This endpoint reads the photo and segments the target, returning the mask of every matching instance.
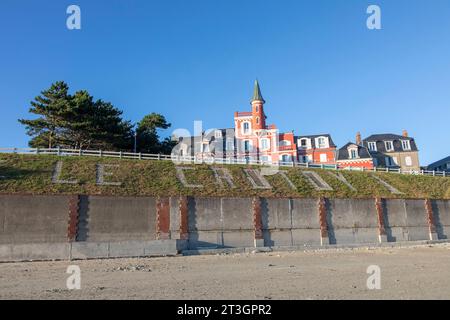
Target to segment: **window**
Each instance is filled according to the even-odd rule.
[[[265,138],[266,139],[261,139],[260,146],[262,150],[266,150],[269,149],[269,140]]]
[[[226,145],[226,149],[227,151],[231,151],[234,150],[234,141],[232,140],[227,140]]]
[[[243,133],[246,134],[250,133],[250,123],[248,122],[244,122],[243,125]]]
[[[407,151],[411,150],[410,141],[408,140],[403,140],[401,141],[403,150]]]
[[[256,106],[255,108],[255,112],[259,112],[259,106]]]
[[[408,157],[405,157],[405,160],[406,166],[412,166],[412,160],[410,156],[406,156]]]
[[[385,147],[387,152],[392,151],[394,150],[393,143],[392,141],[385,141]]]
[[[350,152],[350,159],[355,159],[359,156],[358,155],[357,149],[351,149]]]
[[[256,124],[259,124],[259,117],[256,117]]]
[[[320,162],[327,162],[327,154],[320,154]]]
[[[368,147],[369,151],[377,151],[377,149],[376,142],[368,142]]]
[[[216,130],[215,133],[215,138],[221,138],[222,136],[222,131],[220,130]]]
[[[385,157],[385,165],[388,167],[393,166],[393,162],[391,157]]]
[[[307,148],[308,144],[308,140],[306,139],[300,139],[300,146],[303,148]]]
[[[393,156],[395,157],[392,157],[393,163],[396,165],[398,165],[398,161],[397,157]]]
[[[250,142],[249,140],[245,140],[244,143],[244,150],[245,152],[249,152],[250,150],[250,146],[251,148]]]
[[[291,156],[289,155],[282,155],[281,157],[281,161],[284,162],[291,162],[292,160],[291,161]]]
[[[284,140],[280,141],[279,145],[282,146],[290,146],[291,144],[291,142],[287,140]]]
[[[327,147],[326,142],[326,141],[325,137],[320,137],[318,138],[317,139],[317,147],[320,148],[325,148]]]

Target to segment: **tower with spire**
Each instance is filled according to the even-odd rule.
[[[258,80],[255,80],[253,97],[252,98],[251,102],[252,108],[252,125],[255,130],[267,129],[266,128],[266,122],[265,124],[266,117],[264,111],[264,107],[265,101],[262,96]]]

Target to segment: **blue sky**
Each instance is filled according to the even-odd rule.
[[[86,89],[97,98],[109,101],[124,111],[124,118],[137,121],[150,112],[163,113],[173,125],[172,129],[186,128],[193,131],[193,120],[203,120],[204,128],[233,127],[233,111],[247,111],[255,77],[260,81],[269,123],[276,123],[282,131],[295,130],[296,134],[331,133],[338,146],[354,139],[355,133],[360,130],[363,137],[376,133],[400,133],[404,128],[417,139],[422,165],[450,155],[450,0],[371,1],[357,0],[157,0],[98,0],[44,1],[2,0],[0,4],[0,109],[2,116],[0,131],[0,147],[27,147],[28,136],[16,119],[28,117],[29,102],[54,81],[65,80],[73,91]],[[378,4],[382,11],[382,30],[373,31],[366,28],[366,10],[369,4]],[[66,28],[66,8],[71,4],[80,5],[82,12],[82,29],[71,31]]]

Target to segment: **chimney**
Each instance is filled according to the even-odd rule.
[[[404,137],[408,137],[408,133],[407,130],[403,130],[402,135]]]
[[[360,132],[357,132],[356,137],[356,143],[357,145],[361,145],[361,136]]]

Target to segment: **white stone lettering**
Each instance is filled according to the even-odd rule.
[[[195,168],[187,167],[176,167],[176,175],[178,179],[183,185],[184,187],[191,188],[201,188],[204,186],[200,184],[189,184],[184,173],[184,170],[192,170]]]
[[[64,161],[58,161],[53,172],[52,178],[52,182],[56,184],[78,184],[78,180],[61,180],[60,177],[62,172],[63,162]]]
[[[302,174],[316,190],[321,191],[333,191],[332,187],[321,178],[316,172],[310,171],[301,171]]]
[[[105,169],[108,168],[118,168],[119,166],[120,165],[102,164],[97,164],[96,167],[96,183],[97,185],[108,186],[121,186],[122,182],[106,182],[105,180],[105,176],[111,176],[114,175],[110,172],[106,172]]]
[[[213,170],[217,185],[218,184],[221,188],[225,187],[224,182],[225,181],[228,185],[229,187],[234,188],[235,188],[235,185],[234,185],[232,176],[229,171],[228,169],[224,168],[213,167],[212,170]]]
[[[248,179],[252,185],[254,190],[255,189],[272,189],[272,187],[268,181],[261,174],[259,170],[255,169],[244,169],[244,171]]]

